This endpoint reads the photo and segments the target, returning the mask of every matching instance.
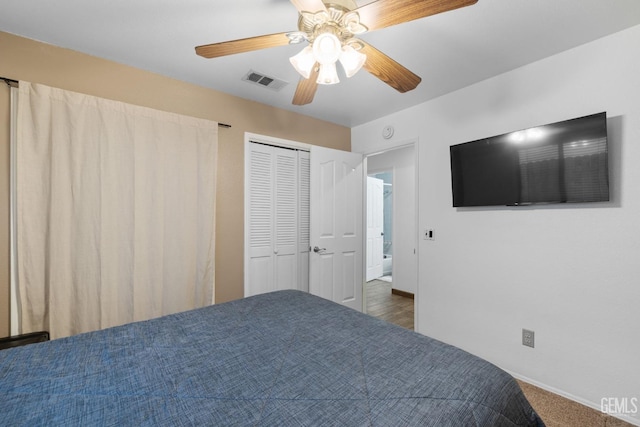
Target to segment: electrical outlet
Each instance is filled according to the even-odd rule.
[[[535,344],[535,332],[530,330],[524,329],[522,329],[522,345],[534,348]]]
[[[426,240],[435,240],[434,231],[433,229],[426,229],[424,232],[423,238]]]

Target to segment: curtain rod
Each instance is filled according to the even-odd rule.
[[[4,77],[0,77],[0,80],[3,80],[7,85],[16,87],[17,86],[19,82],[17,80],[11,79]]]
[[[19,81],[5,77],[0,77],[0,80],[4,81],[7,85],[15,87],[17,87],[19,83]],[[231,128],[231,125],[224,123],[218,123],[219,128],[220,127],[227,128]]]

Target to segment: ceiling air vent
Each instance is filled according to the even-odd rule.
[[[249,70],[249,72],[241,79],[243,80],[275,91],[279,91],[288,84],[288,82],[272,77],[260,73],[253,70]]]

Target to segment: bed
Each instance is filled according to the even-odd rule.
[[[543,426],[512,376],[495,366],[460,349],[300,291],[278,291],[213,306],[42,343],[0,351],[0,424],[16,426],[60,425],[105,426],[139,425],[160,426],[227,425],[246,426]]]

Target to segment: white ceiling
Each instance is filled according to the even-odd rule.
[[[364,123],[607,35],[640,24],[640,0],[480,0],[475,5],[365,34],[360,37],[423,78],[416,90],[401,94],[363,70],[348,80],[343,74],[339,85],[319,86],[313,103],[302,107],[290,104],[299,78],[287,59],[302,49],[301,45],[279,47],[214,59],[205,59],[195,55],[194,46],[297,29],[297,11],[288,0],[0,0],[0,30],[108,59],[213,89],[350,127]],[[287,81],[288,85],[278,92],[240,80],[250,69]],[[361,6],[370,0],[356,2]]]

